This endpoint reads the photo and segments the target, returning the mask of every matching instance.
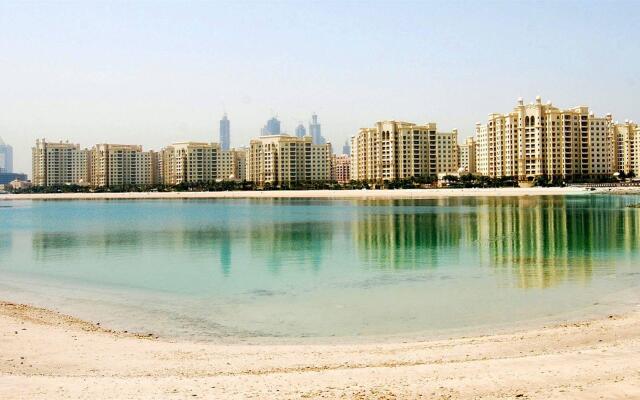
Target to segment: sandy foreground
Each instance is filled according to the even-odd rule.
[[[191,398],[242,399],[247,398],[270,399],[334,398],[361,399],[562,399],[640,399],[640,311],[621,316],[612,315],[604,319],[508,334],[434,341],[389,344],[307,345],[224,345],[210,343],[176,342],[109,331],[95,325],[49,311],[28,306],[0,303],[0,399],[117,399],[153,398],[182,399]]]
[[[433,199],[449,197],[474,197],[560,195],[570,195],[595,193],[580,187],[569,187],[565,188],[508,188],[486,189],[413,189],[391,190],[310,190],[288,191],[239,191],[217,192],[152,192],[130,193],[76,193],[0,195],[0,200],[55,200],[128,199],[212,199],[235,198],[263,199],[284,198],[350,199]],[[595,191],[599,193],[640,193],[640,188],[602,188]]]

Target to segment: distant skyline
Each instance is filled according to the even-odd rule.
[[[39,136],[52,141],[67,140],[87,146],[102,142],[142,144],[146,149],[158,149],[170,143],[184,140],[213,141],[218,137],[217,122],[226,110],[234,124],[230,146],[246,145],[275,113],[282,122],[281,131],[294,135],[296,126],[316,111],[322,122],[322,134],[337,150],[349,136],[379,120],[394,119],[420,123],[435,122],[442,131],[458,128],[461,141],[473,134],[475,122],[484,122],[489,113],[510,111],[520,96],[530,103],[538,94],[562,108],[587,104],[599,116],[611,112],[616,120],[640,120],[639,77],[640,41],[635,27],[640,23],[640,2],[551,1],[519,2],[383,2],[379,1],[269,2],[36,2],[0,1],[0,137],[14,148],[14,171],[31,173],[31,148]]]

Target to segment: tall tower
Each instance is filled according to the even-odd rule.
[[[219,136],[220,146],[222,151],[227,151],[230,147],[230,122],[228,118],[226,112],[220,121]]]
[[[301,122],[296,128],[295,131],[295,135],[300,138],[306,136],[306,130],[304,126],[303,126]]]
[[[312,140],[314,144],[325,144],[326,140],[322,137],[321,130],[321,126],[318,122],[318,118],[317,114],[314,113],[312,116],[312,120],[309,125],[309,133],[312,137]]]
[[[351,147],[349,141],[350,140],[346,140],[343,146],[343,148],[342,153],[345,155],[350,155],[351,153]]]
[[[0,172],[13,173],[13,150],[12,146],[5,144],[1,137],[0,140]]]
[[[281,132],[281,124],[279,120],[275,117],[274,117],[269,120],[268,120],[266,125],[262,130],[262,135],[279,135]]]

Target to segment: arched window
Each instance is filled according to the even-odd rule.
[[[529,116],[526,116],[525,119],[525,126],[529,126]]]
[[[535,117],[533,116],[531,116],[530,122],[531,126],[534,126],[535,124]]]

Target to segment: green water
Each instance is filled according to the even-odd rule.
[[[640,281],[640,210],[625,206],[640,202],[640,196],[587,195],[563,197],[475,198],[408,201],[287,200],[94,201],[24,201],[0,202],[0,299],[24,302],[58,310],[120,329],[156,333],[167,337],[224,340],[267,338],[335,337],[348,338],[444,334],[575,318],[637,305]]]

